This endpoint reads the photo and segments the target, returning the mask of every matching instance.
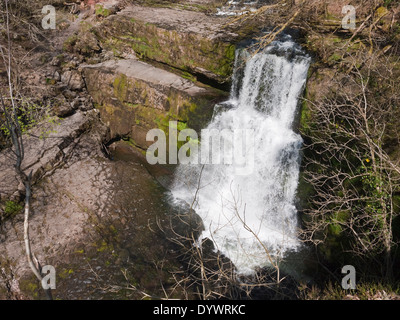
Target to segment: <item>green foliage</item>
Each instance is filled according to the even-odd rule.
[[[108,17],[111,13],[109,9],[104,8],[101,4],[96,4],[95,7],[95,12],[96,16]]]
[[[78,35],[76,34],[74,34],[70,36],[64,41],[63,48],[63,50],[67,52],[72,52],[73,48],[77,42],[78,40]]]
[[[24,133],[31,128],[35,126],[38,122],[42,120],[44,115],[47,113],[49,106],[45,105],[41,105],[27,100],[22,100],[20,104],[16,107],[18,108],[17,113],[17,120],[23,134]],[[10,133],[6,121],[2,121],[4,122],[0,126],[0,131],[5,138],[10,138]],[[12,111],[11,109],[8,109],[9,115],[11,115]]]
[[[0,223],[8,219],[12,219],[14,217],[18,214],[22,212],[23,208],[23,204],[20,203],[15,201],[14,201],[9,200],[4,203],[1,205],[0,203]]]
[[[306,100],[303,100],[301,107],[300,122],[300,130],[302,134],[306,134],[310,131],[310,127],[312,124],[312,120],[311,122],[312,116],[307,103]]]
[[[122,102],[124,102],[126,100],[128,89],[128,83],[127,76],[124,74],[119,74],[115,79],[113,85],[114,91],[114,95]]]
[[[328,61],[337,62],[338,62],[342,59],[341,55],[337,53],[333,53],[328,59]]]
[[[392,0],[384,0],[383,6],[386,7],[390,7],[391,5],[396,3],[396,1]]]
[[[40,289],[39,284],[36,278],[37,277],[32,276],[31,277],[27,279],[23,279],[19,281],[19,286],[22,292],[28,296],[32,297],[34,299],[39,299],[40,295]]]
[[[4,209],[5,217],[10,218],[16,215],[22,211],[23,207],[24,206],[20,203],[13,201],[10,200],[6,202],[5,205]]]
[[[377,217],[376,222],[378,225],[382,226],[384,222],[383,219],[385,219],[385,215],[390,209],[390,205],[392,194],[385,187],[388,183],[388,181],[385,181],[384,176],[378,172],[374,172],[371,166],[367,165],[371,160],[367,157],[364,162],[361,166],[361,171],[364,172],[363,176],[361,177],[362,187],[365,195],[370,199],[364,204],[365,210],[369,216],[373,217],[373,216]]]

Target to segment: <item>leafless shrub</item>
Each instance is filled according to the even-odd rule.
[[[31,245],[29,231],[29,217],[31,213],[31,202],[32,188],[31,184],[32,176],[32,172],[27,174],[22,168],[22,163],[24,159],[24,147],[21,124],[18,117],[18,102],[15,98],[15,91],[12,79],[11,48],[9,16],[8,6],[6,1],[5,6],[6,13],[5,16],[5,23],[7,35],[7,46],[6,50],[3,46],[0,47],[0,51],[7,77],[7,84],[8,88],[7,99],[9,103],[6,103],[2,92],[0,92],[0,100],[5,120],[5,126],[9,133],[12,143],[12,150],[15,157],[15,171],[20,180],[25,186],[24,228],[24,238],[26,255],[28,264],[34,274],[41,283],[42,278],[41,266],[31,249]],[[52,299],[51,290],[45,290],[48,299]]]
[[[305,214],[308,220],[304,232],[304,238],[317,245],[325,243],[329,233],[339,234],[345,237],[348,244],[342,242],[343,250],[363,259],[372,259],[382,270],[382,275],[391,278],[393,269],[393,252],[397,244],[393,236],[393,222],[400,212],[398,205],[395,200],[400,191],[400,170],[398,157],[393,153],[393,148],[397,148],[400,141],[396,119],[398,119],[399,87],[395,80],[398,72],[391,61],[395,57],[379,57],[371,55],[365,57],[365,64],[361,67],[354,62],[348,74],[334,80],[331,93],[319,101],[307,101],[311,123],[303,132],[308,138],[305,161],[305,176],[308,183],[313,187],[315,194],[310,200],[310,205]]]

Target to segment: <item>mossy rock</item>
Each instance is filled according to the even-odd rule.
[[[143,73],[144,67],[148,75],[146,79],[135,77],[135,71],[128,76],[121,72],[112,73],[111,68],[120,68],[113,65],[110,69],[101,66],[84,69],[87,87],[93,98],[95,105],[100,111],[101,117],[111,130],[111,138],[122,137],[130,138],[140,148],[146,149],[152,142],[145,141],[147,132],[152,129],[162,129],[168,138],[170,121],[178,121],[180,128],[190,128],[199,132],[211,120],[214,104],[227,98],[227,93],[210,87],[199,87],[182,78],[154,68],[141,62],[133,61],[128,64],[132,69],[136,67]],[[175,86],[178,81],[186,81],[186,85],[191,86],[189,91],[186,86]],[[167,81],[161,83],[150,74]],[[172,81],[170,85],[168,81]]]
[[[2,220],[3,221],[4,221],[8,219],[11,219],[20,213],[22,213],[24,207],[23,203],[10,200],[9,200],[2,203],[4,204],[0,203],[0,225]]]
[[[76,53],[87,57],[91,57],[97,53],[101,52],[101,47],[99,42],[94,32],[92,25],[85,21],[83,21],[80,25],[79,33],[75,33],[66,39],[63,45],[63,49],[65,52]]]
[[[41,295],[43,294],[43,290],[40,283],[35,276],[32,275],[32,276],[22,279],[19,282],[19,287],[22,293],[28,297],[32,298],[32,299],[36,300],[40,299]]]
[[[95,7],[95,12],[96,16],[107,17],[112,13],[110,9],[105,8],[104,6],[100,4],[96,4]]]
[[[119,15],[110,17],[103,22],[100,26],[96,28],[96,32],[103,46],[110,50],[114,50],[122,51],[121,47],[126,47],[134,50],[139,57],[143,59],[157,61],[187,72],[191,74],[202,74],[207,77],[222,83],[229,81],[232,74],[235,56],[235,45],[231,43],[209,38],[193,33],[184,33],[173,29],[163,28],[154,24]]]

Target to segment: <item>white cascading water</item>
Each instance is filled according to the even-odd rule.
[[[305,84],[310,59],[288,35],[282,40],[274,42],[261,52],[252,55],[245,49],[236,51],[236,63],[230,100],[215,107],[214,116],[207,129],[252,129],[254,134],[254,168],[252,174],[236,175],[235,164],[179,165],[175,174],[175,181],[171,191],[176,201],[183,200],[190,204],[203,221],[205,229],[200,238],[211,238],[217,249],[229,258],[235,265],[239,274],[252,274],[255,268],[266,266],[270,263],[263,247],[264,245],[273,257],[282,257],[289,251],[296,251],[301,246],[297,236],[298,221],[295,200],[299,176],[301,136],[293,131],[293,125],[296,115],[299,97]]]
[[[228,0],[222,7],[217,9],[217,11],[216,15],[221,16],[236,16],[245,14],[256,11],[261,6],[269,3],[269,1],[265,0]]]

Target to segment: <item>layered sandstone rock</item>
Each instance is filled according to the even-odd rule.
[[[146,134],[150,129],[159,128],[167,131],[169,120],[176,120],[184,122],[189,128],[200,129],[211,118],[214,104],[227,96],[225,93],[211,87],[198,85],[173,73],[155,67],[146,63],[133,59],[131,60],[110,60],[99,64],[82,66],[86,84],[96,106],[100,111],[102,119],[110,128],[112,138],[119,137],[130,137],[136,145],[142,148],[147,148],[149,144],[146,140]]]
[[[89,149],[85,150],[81,155],[88,154],[94,151],[98,152],[102,142],[108,140],[107,133],[107,129],[100,121],[98,113],[95,109],[87,113],[79,111],[67,118],[61,119],[55,117],[47,119],[25,134],[23,136],[24,153],[25,155],[22,164],[22,168],[28,175],[32,170],[32,183],[34,184],[47,175],[51,174],[58,168],[62,167],[71,156],[75,148],[77,148],[83,136],[89,134],[96,143],[92,143]],[[5,200],[9,199],[18,200],[23,196],[24,189],[15,172],[14,166],[16,162],[16,157],[11,148],[0,153],[0,200]],[[92,130],[94,126],[96,130]]]

